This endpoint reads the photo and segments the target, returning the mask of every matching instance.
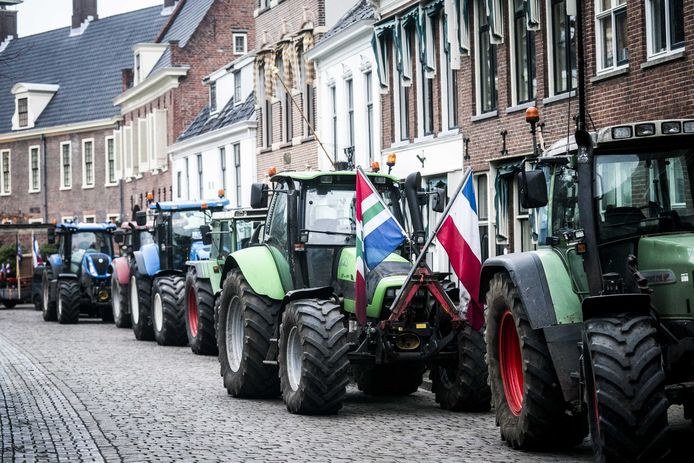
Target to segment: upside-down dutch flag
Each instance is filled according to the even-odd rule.
[[[451,265],[460,282],[460,300],[461,306],[466,312],[467,320],[474,329],[479,330],[484,323],[484,313],[479,301],[479,297],[481,262],[481,247],[479,231],[477,207],[473,183],[473,175],[469,174],[457,197],[453,198],[453,202],[436,235],[439,242],[448,254]]]
[[[355,312],[358,322],[362,327],[366,322],[366,308],[367,304],[366,285],[366,272],[373,269],[379,264],[402,243],[406,236],[405,232],[384,203],[364,172],[358,167],[356,178],[356,268],[355,295]]]

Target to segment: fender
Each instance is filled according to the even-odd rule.
[[[62,272],[63,266],[63,261],[59,254],[53,254],[48,257],[48,263],[51,271],[52,277]]]
[[[109,267],[109,271],[116,276],[119,284],[126,287],[129,283],[129,265],[127,257],[119,257],[114,259]]]
[[[74,280],[78,280],[78,276],[76,274],[70,273],[62,273],[58,274],[58,280],[70,280],[70,279]]]
[[[134,256],[138,269],[141,274],[145,274],[151,277],[160,270],[160,264],[157,244],[151,243],[141,247],[139,251],[134,252]]]
[[[284,299],[286,292],[281,282],[280,276],[274,259],[269,249],[264,246],[254,246],[235,252],[227,257],[225,262],[221,281],[224,281],[228,272],[236,268],[240,269],[253,291],[261,295],[280,301]]]
[[[328,286],[328,287],[305,288],[303,289],[288,291],[282,300],[280,312],[280,317],[288,304],[292,301],[302,299],[310,299],[314,298],[326,300],[332,298],[334,294],[333,288]]]
[[[174,269],[166,269],[164,270],[160,270],[151,275],[153,278],[157,278],[169,276],[174,275],[184,275],[184,272],[180,270]]]

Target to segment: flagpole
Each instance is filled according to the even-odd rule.
[[[15,250],[16,260],[16,274],[18,294],[19,299],[21,300],[21,275],[20,268],[19,251],[19,247],[18,232],[16,235],[16,246]]]

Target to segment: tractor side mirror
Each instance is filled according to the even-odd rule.
[[[267,184],[261,183],[253,183],[251,189],[251,196],[250,203],[252,208],[256,209],[263,208],[267,208],[268,199],[268,195],[269,189]]]
[[[200,231],[203,245],[208,245],[212,244],[211,226],[207,225],[203,225],[201,226],[200,227]]]
[[[55,240],[56,236],[55,227],[52,226],[47,229],[47,242],[50,244],[55,244]]]
[[[139,226],[145,226],[147,222],[147,215],[146,211],[140,211],[136,212],[136,224]]]
[[[161,223],[157,225],[156,229],[156,233],[157,241],[159,245],[166,244],[166,230],[167,232],[166,224],[162,223]]]
[[[446,203],[446,190],[441,188],[434,188],[433,190],[431,208],[435,212],[440,213],[444,212]]]
[[[523,207],[527,209],[531,209],[546,206],[548,202],[547,185],[544,171],[540,170],[521,171],[517,177],[518,181],[520,202]]]
[[[120,245],[124,244],[125,238],[125,232],[122,230],[117,230],[113,232],[113,238],[116,243]]]

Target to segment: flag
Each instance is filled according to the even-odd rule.
[[[366,322],[366,272],[373,269],[398,247],[406,238],[406,234],[383,201],[362,169],[358,167],[356,178],[356,268],[355,295],[355,312],[358,322],[362,327]]]
[[[18,262],[22,262],[21,261],[23,257],[21,244],[18,239],[18,235],[16,235],[16,257]]]
[[[40,253],[40,248],[38,242],[32,233],[32,263],[34,268],[35,268],[39,265],[43,264],[43,262]]]
[[[473,176],[470,172],[459,192],[453,200],[437,232],[436,237],[448,255],[451,266],[459,280],[460,303],[468,321],[475,330],[480,329],[484,321],[483,310],[479,302],[479,297],[481,262],[481,247],[479,231],[477,206],[473,184]]]

